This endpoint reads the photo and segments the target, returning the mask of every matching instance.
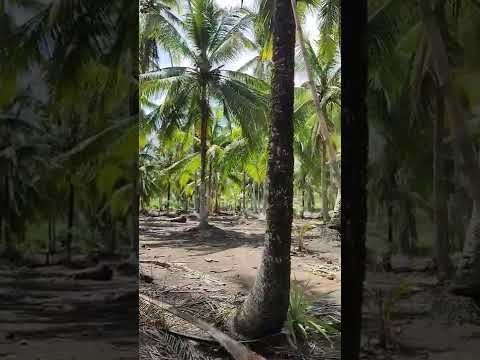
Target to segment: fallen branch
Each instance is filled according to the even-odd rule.
[[[151,264],[166,268],[170,268],[172,265],[170,263],[153,260],[141,260],[140,263],[147,264]]]
[[[168,221],[170,222],[185,223],[187,222],[187,218],[186,217],[182,215],[182,216],[177,217],[169,219]]]
[[[196,325],[196,326],[205,331],[230,353],[235,360],[267,360],[258,354],[251,351],[245,346],[217,329],[209,324],[190,315],[177,310],[174,306],[169,306],[157,300],[140,293],[140,298],[145,301],[160,307],[166,311],[184,320]]]

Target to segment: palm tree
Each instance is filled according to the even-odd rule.
[[[200,227],[208,226],[208,213],[206,191],[208,125],[212,116],[211,101],[224,105],[226,113],[240,123],[249,137],[253,138],[263,123],[266,92],[269,88],[261,81],[242,73],[223,69],[226,62],[235,58],[241,50],[244,40],[242,32],[246,29],[252,18],[241,10],[224,11],[218,8],[213,0],[193,0],[191,4],[191,10],[175,25],[171,24],[170,32],[146,34],[162,42],[166,49],[172,53],[180,56],[192,65],[167,67],[155,72],[143,74],[141,88],[145,97],[164,95],[163,103],[150,114],[150,120],[156,123],[162,131],[169,131],[175,127],[189,126],[199,121],[200,152],[201,156],[200,181]]]
[[[282,329],[287,313],[289,305],[291,231],[293,212],[293,164],[294,160],[293,149],[294,66],[295,48],[295,26],[292,15],[292,7],[289,0],[279,0],[274,2],[273,15],[273,51],[272,86],[270,122],[270,138],[268,168],[267,225],[265,247],[261,264],[254,285],[247,298],[232,320],[233,329],[241,335],[253,338],[276,332]]]
[[[453,139],[453,145],[466,181],[466,185],[473,202],[473,210],[462,255],[462,259],[457,269],[456,277],[453,290],[461,294],[475,296],[480,292],[480,251],[480,187],[480,168],[471,138],[466,126],[464,111],[454,89],[452,71],[444,39],[435,18],[430,1],[420,2],[420,9],[426,34],[432,53],[431,61],[440,79],[441,86],[440,90],[445,104],[451,116],[451,131]]]
[[[36,156],[45,162],[49,159],[55,170],[37,171],[42,175],[36,179],[36,192],[28,194],[33,210],[28,215],[28,220],[41,222],[46,220],[46,213],[50,218],[52,211],[45,211],[51,196],[59,196],[66,204],[65,209],[68,229],[67,253],[73,238],[74,224],[78,204],[90,224],[97,223],[92,218],[102,215],[90,213],[97,200],[89,202],[84,199],[93,193],[106,205],[103,215],[111,210],[108,197],[113,195],[118,188],[128,189],[121,182],[128,178],[133,182],[134,176],[127,176],[132,169],[122,169],[121,174],[110,175],[113,191],[107,194],[96,186],[97,176],[91,176],[91,172],[104,173],[100,167],[115,158],[104,150],[120,140],[120,131],[128,132],[136,127],[137,121],[125,122],[125,97],[129,97],[129,90],[137,87],[135,77],[131,76],[132,54],[136,52],[134,45],[138,39],[135,33],[128,29],[136,28],[136,5],[128,1],[110,2],[68,1],[46,2],[29,1],[9,3],[8,10],[24,7],[33,15],[25,22],[15,26],[15,30],[2,38],[2,62],[0,69],[3,84],[5,71],[9,73],[8,96],[15,95],[17,78],[30,71],[33,63],[41,69],[38,81],[47,89],[47,99],[43,101],[44,112],[41,119],[33,119],[35,124],[45,130],[43,140],[49,148],[48,155]],[[111,133],[114,126],[116,139],[107,141],[104,130]],[[118,167],[128,161],[125,156],[121,161],[117,155],[115,160]],[[32,144],[38,140],[29,133],[24,134]],[[70,177],[68,188],[62,188],[63,180]],[[38,114],[37,106],[29,106],[29,111]],[[101,150],[94,145],[97,141],[104,142]],[[85,176],[81,182],[74,178],[81,173]],[[74,141],[67,142],[73,132],[77,137]],[[31,92],[27,96],[31,102],[35,97]],[[12,42],[18,45],[14,48],[5,45]],[[57,139],[51,132],[59,130]],[[131,186],[128,191],[135,196]],[[134,206],[129,212],[134,214]]]
[[[316,85],[313,67],[310,61],[311,57],[308,52],[308,48],[302,28],[302,19],[307,9],[316,9],[320,8],[319,14],[321,26],[321,36],[324,41],[323,43],[326,50],[321,54],[329,57],[336,55],[335,48],[337,43],[335,39],[339,22],[339,0],[304,0],[300,1],[290,0],[294,9],[294,15],[296,27],[297,37],[308,78],[308,86],[310,89],[318,120],[318,125],[317,130],[326,149],[330,159],[331,179],[336,185],[338,190],[337,195],[335,211],[335,215],[331,223],[331,227],[335,228],[339,228],[340,205],[341,201],[340,182],[340,175],[337,166],[337,153],[328,128],[327,120],[323,111]],[[271,27],[272,11],[273,2],[265,0],[259,0],[258,5],[259,11],[256,23],[258,27],[264,31],[268,31]],[[268,38],[265,42],[266,46],[272,41]]]
[[[312,101],[316,114],[316,119],[313,132],[317,146],[321,147],[323,155],[321,162],[321,168],[324,175],[327,171],[327,167],[330,167],[330,173],[338,172],[336,158],[331,157],[327,142],[323,141],[322,128],[322,121],[326,122],[329,137],[330,147],[333,147],[336,154],[340,147],[339,140],[339,135],[341,128],[339,121],[332,121],[333,110],[339,111],[340,105],[340,73],[341,69],[338,63],[338,44],[335,40],[333,43],[319,41],[317,54],[307,40],[304,45],[308,62],[307,60],[304,65],[309,67],[315,86],[316,96]],[[339,183],[335,181],[334,176],[333,181],[337,188],[337,193],[333,215],[330,224],[331,227],[339,229],[340,223],[341,195]],[[323,200],[323,205],[327,203],[326,177],[324,176],[323,180],[324,186],[322,194]],[[324,216],[325,222],[328,218],[328,211],[326,206],[324,206]],[[322,116],[318,117],[318,109],[316,101],[319,102],[320,109]],[[303,87],[310,88],[310,80],[302,85]],[[327,158],[327,152],[330,156]]]

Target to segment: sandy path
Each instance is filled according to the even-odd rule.
[[[142,218],[140,224],[140,260],[144,262],[142,266],[146,272],[151,274],[157,282],[165,281],[169,275],[165,268],[145,263],[149,261],[160,261],[181,264],[199,272],[206,273],[226,283],[229,292],[244,293],[252,286],[262,256],[263,246],[264,221],[256,219],[248,220],[223,217],[211,218],[211,223],[222,230],[203,236],[196,232],[185,231],[198,223],[189,220],[186,224],[171,223],[164,218]],[[305,240],[306,247],[312,251],[307,254],[292,254],[292,278],[302,284],[314,299],[327,293],[331,301],[340,304],[340,284],[341,280],[340,265],[340,242],[334,239],[322,236],[322,229],[318,228],[308,233]]]

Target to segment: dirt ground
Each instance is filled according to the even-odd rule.
[[[395,273],[367,273],[365,298],[363,313],[364,324],[363,341],[363,359],[396,360],[410,359],[449,360],[477,360],[480,353],[480,314],[478,306],[472,299],[453,295],[449,292],[448,285],[439,285],[433,271],[425,270],[425,264],[430,260],[426,258],[402,258],[398,262]],[[391,319],[384,327],[389,335],[385,348],[380,345],[381,334],[379,318],[379,307],[374,295],[375,290],[385,293],[384,304],[391,299],[393,304],[385,306]],[[401,288],[403,289],[403,296],[391,296]]]
[[[166,298],[169,303],[176,302],[185,304],[185,297],[197,294],[213,301],[217,299],[222,303],[230,303],[229,311],[233,311],[241,302],[253,284],[261,260],[265,228],[265,221],[255,217],[245,218],[238,216],[212,216],[209,221],[213,228],[200,232],[197,227],[199,221],[189,220],[185,223],[171,222],[167,216],[145,216],[140,218],[140,268],[143,273],[153,278],[153,284],[140,283],[140,292],[159,298]],[[328,229],[316,219],[294,220],[292,254],[292,280],[303,287],[319,313],[331,308],[339,317],[341,293],[340,246],[339,235],[336,231]],[[300,230],[306,223],[313,228],[304,234],[305,251],[298,251],[298,240],[300,236]],[[196,314],[205,319],[205,314]],[[285,358],[272,356],[267,358]]]
[[[214,230],[202,233],[189,230],[197,225],[197,221],[188,221],[184,224],[168,222],[168,218],[158,217],[143,217],[140,221],[140,257],[141,269],[152,276],[156,282],[167,283],[178,286],[195,286],[195,281],[177,279],[174,274],[165,267],[156,265],[155,262],[165,262],[184,266],[219,280],[223,283],[222,287],[230,292],[244,293],[251,288],[262,256],[265,225],[265,221],[253,218],[245,219],[239,217],[218,216],[210,218],[210,223],[215,226]],[[296,248],[298,232],[293,230],[294,244],[292,248],[292,278],[302,285],[312,297],[325,297],[340,305],[340,287],[341,281],[340,258],[340,241],[336,232],[325,228],[315,220],[299,220],[294,222],[294,228],[306,223],[318,226],[305,234],[306,252],[297,252]]]
[[[113,278],[109,282],[86,280],[75,280],[70,277],[79,270],[65,268],[64,266],[27,267],[20,268],[5,265],[0,267],[0,359],[33,360],[85,360],[90,359],[125,360],[138,358],[138,327],[137,322],[138,312],[136,302],[132,295],[136,296],[137,281],[136,276],[123,276],[115,272]],[[124,312],[130,307],[130,312]]]

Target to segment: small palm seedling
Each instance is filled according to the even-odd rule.
[[[379,343],[380,347],[385,348],[391,344],[392,334],[392,326],[391,317],[394,307],[398,302],[401,299],[410,293],[410,287],[407,285],[400,285],[387,292],[381,289],[376,289],[372,290],[373,298],[373,306],[374,306],[378,316],[378,321]]]
[[[307,298],[301,286],[293,283],[290,293],[290,305],[287,316],[286,326],[288,334],[288,339],[291,345],[295,348],[300,344],[308,340],[309,336],[317,334],[323,336],[332,346],[331,336],[339,331],[335,327],[335,321],[328,321],[320,320],[309,313],[312,304]]]
[[[315,226],[310,224],[303,224],[296,229],[298,242],[298,251],[302,252],[305,251],[305,243],[304,245],[305,236],[307,233],[309,231],[315,228]]]

